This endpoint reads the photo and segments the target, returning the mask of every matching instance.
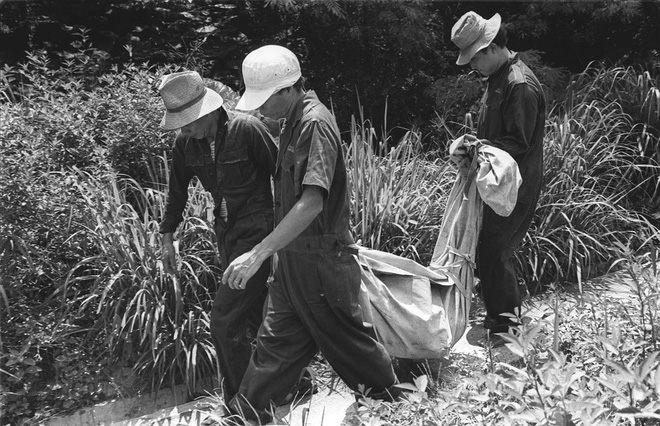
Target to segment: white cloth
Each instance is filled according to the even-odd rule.
[[[516,162],[508,153],[500,149],[487,145],[482,145],[478,147],[477,156],[479,164],[476,178],[478,191],[483,201],[493,209],[498,215],[507,217],[511,214],[516,204],[518,195],[518,190],[522,183],[522,179]]]

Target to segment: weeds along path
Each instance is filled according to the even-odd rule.
[[[583,283],[558,287],[527,299],[520,314],[524,324],[521,335],[508,337],[506,346],[492,347],[482,326],[484,307],[479,297],[474,296],[467,332],[443,359],[420,362],[394,360],[406,392],[401,402],[383,402],[364,397],[356,399],[322,358],[317,358],[313,364],[319,392],[277,409],[275,424],[296,426],[431,425],[485,425],[571,424],[579,420],[584,424],[631,425],[635,418],[660,419],[660,370],[658,360],[658,322],[660,286],[658,270],[647,264],[603,276]],[[215,396],[138,419],[117,423],[123,426],[188,422],[200,422],[217,412],[221,399]]]

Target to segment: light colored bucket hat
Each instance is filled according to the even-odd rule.
[[[460,50],[459,56],[456,62],[457,65],[463,65],[468,64],[474,55],[480,50],[490,45],[499,30],[501,23],[501,16],[497,13],[487,21],[477,13],[471,11],[464,14],[452,27],[451,40]]]
[[[301,78],[301,72],[299,62],[295,54],[288,49],[278,45],[266,45],[255,50],[248,54],[244,60],[242,66],[243,77],[246,89],[244,94],[236,105],[236,109],[243,110],[255,110],[262,106],[270,97],[274,93],[279,90],[291,86]]]
[[[186,126],[201,117],[223,106],[223,98],[216,92],[206,87],[199,73],[192,71],[185,71],[170,74],[163,76],[159,83],[158,90],[165,106],[166,110],[160,125],[165,130],[174,130]]]

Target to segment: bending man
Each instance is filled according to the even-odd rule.
[[[181,221],[188,197],[188,185],[195,175],[213,198],[215,219],[214,228],[217,235],[221,263],[224,269],[238,256],[248,251],[273,230],[273,205],[270,178],[274,168],[276,148],[263,123],[253,116],[228,110],[223,107],[223,97],[205,86],[198,72],[186,71],[164,75],[158,89],[166,110],[160,126],[166,130],[179,130],[174,144],[166,208],[161,224],[164,268],[169,273],[176,269],[173,234]],[[217,289],[211,315],[211,334],[217,355],[222,379],[223,395],[226,401],[231,400],[236,393],[248,364],[252,349],[248,333],[248,321],[255,331],[260,324],[267,291],[266,283],[270,273],[270,260],[262,264],[242,289],[236,289],[221,285]]]

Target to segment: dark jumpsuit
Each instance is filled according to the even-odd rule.
[[[215,161],[212,157],[209,142],[178,136],[173,148],[168,197],[165,214],[160,226],[160,233],[174,232],[181,220],[188,196],[188,185],[195,175],[206,189],[211,193],[214,201],[214,227],[217,237],[222,268],[226,268],[233,259],[250,250],[273,230],[273,209],[271,183],[270,177],[274,171],[276,148],[263,123],[251,115],[223,109],[216,138]],[[251,355],[251,345],[247,336],[248,322],[256,330],[260,323],[267,291],[266,283],[270,273],[270,262],[266,262],[248,282],[245,290],[235,290],[225,285],[218,286],[211,314],[210,331],[216,351],[223,383],[223,394],[228,402],[237,391]],[[224,198],[227,211],[226,221],[220,214],[221,202]]]
[[[266,316],[258,334],[257,345],[237,396],[231,404],[232,409],[250,415],[250,406],[257,409],[260,422],[270,421],[268,410],[271,404],[279,404],[319,349],[340,377],[356,392],[361,384],[382,396],[396,381],[389,354],[376,339],[373,327],[363,322],[358,298],[361,282],[361,269],[354,256],[355,250],[349,231],[349,213],[347,177],[339,132],[333,116],[312,92],[307,92],[295,107],[280,137],[280,147],[275,178],[275,223],[280,222],[302,195],[303,186],[312,185],[322,188],[325,195],[322,211],[304,231],[286,247],[278,252],[277,278],[269,290]]]
[[[487,323],[494,333],[509,331],[507,327],[513,323],[511,319],[500,314],[511,313],[521,305],[521,295],[514,267],[514,252],[523,240],[532,220],[543,182],[543,140],[545,128],[545,97],[542,87],[533,73],[516,55],[488,78],[488,85],[482,101],[477,131],[477,138],[488,140],[488,144],[508,152],[517,163],[523,181],[518,193],[518,201],[511,215],[507,217],[498,216],[491,208],[484,204],[482,228],[477,248],[477,269],[487,313]]]

